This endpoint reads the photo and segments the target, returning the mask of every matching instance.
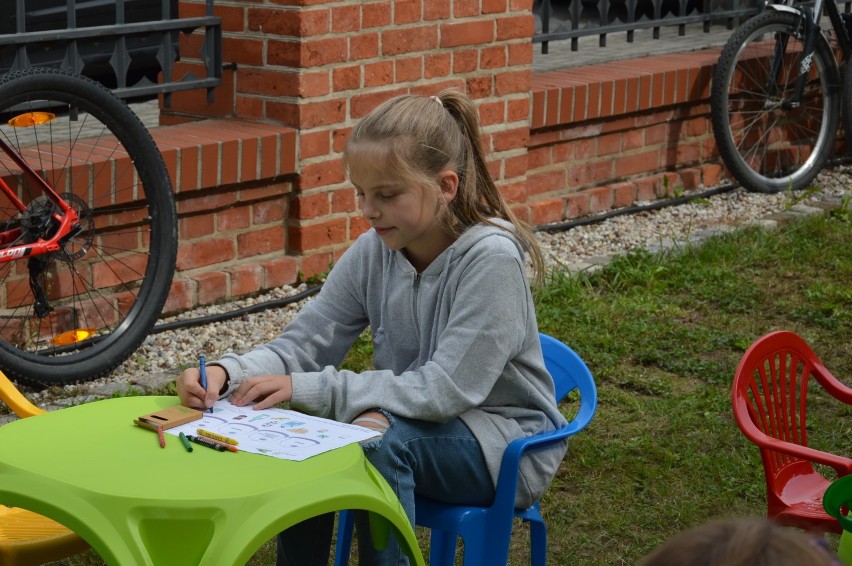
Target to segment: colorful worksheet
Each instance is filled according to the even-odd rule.
[[[219,400],[213,407],[213,412],[204,412],[202,419],[168,429],[167,433],[177,435],[182,432],[186,435],[196,435],[199,429],[235,440],[240,451],[250,452],[289,460],[300,461],[324,452],[353,443],[364,441],[379,435],[376,430],[303,414],[296,411],[277,408],[255,410],[250,406],[238,407],[225,400]]]

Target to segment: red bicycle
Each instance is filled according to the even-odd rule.
[[[35,385],[65,384],[94,379],[109,372],[131,355],[149,333],[160,314],[169,292],[175,266],[177,239],[176,215],[171,183],[161,155],[145,126],[128,106],[102,85],[78,75],[54,69],[34,68],[5,75],[0,81],[0,369],[23,382]]]

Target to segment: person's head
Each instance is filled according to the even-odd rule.
[[[669,539],[639,562],[639,566],[831,566],[837,563],[831,554],[809,535],[800,530],[781,526],[765,518],[738,518],[709,522],[682,532]]]
[[[472,225],[498,218],[511,222],[522,245],[530,255],[537,272],[541,269],[541,257],[536,241],[527,227],[514,216],[490,176],[481,144],[477,110],[471,99],[460,91],[446,90],[436,96],[402,95],[384,102],[359,121],[351,133],[344,154],[347,175],[356,187],[362,212],[390,249],[409,248],[442,238],[452,241]]]

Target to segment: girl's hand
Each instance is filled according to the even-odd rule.
[[[231,396],[230,402],[237,406],[244,406],[252,402],[257,401],[253,408],[257,410],[265,409],[282,402],[289,402],[292,397],[292,383],[290,375],[267,375],[251,377],[242,382],[235,392]]]
[[[203,409],[210,408],[219,398],[219,393],[228,378],[226,370],[219,365],[206,365],[207,387],[206,392],[200,385],[200,372],[198,368],[189,368],[183,371],[176,381],[178,395],[183,405]]]

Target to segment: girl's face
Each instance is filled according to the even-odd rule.
[[[374,151],[352,151],[348,162],[350,179],[355,187],[359,206],[362,214],[389,249],[403,251],[413,266],[419,270],[424,269],[453,242],[453,238],[445,231],[440,219],[445,210],[445,206],[455,195],[458,183],[458,176],[452,171],[441,172],[438,179],[442,189],[440,193],[398,178],[391,176],[382,169],[382,159],[377,159]]]

